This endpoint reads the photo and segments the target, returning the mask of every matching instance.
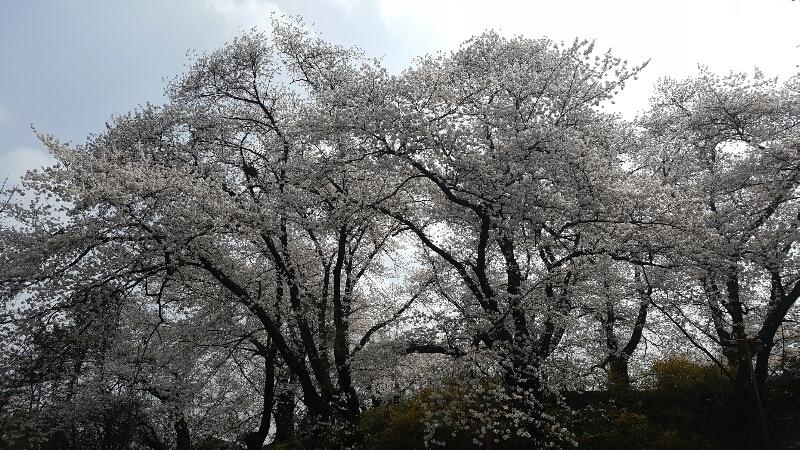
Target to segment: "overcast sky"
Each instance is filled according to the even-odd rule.
[[[680,0],[662,1],[624,0],[543,0],[539,1],[405,0],[0,0],[0,182],[6,175],[13,181],[26,170],[49,162],[30,127],[79,144],[91,133],[99,132],[112,114],[127,112],[146,102],[162,103],[165,81],[181,73],[189,49],[205,51],[219,46],[242,30],[257,26],[267,28],[271,12],[301,16],[326,38],[339,44],[360,46],[368,55],[382,57],[390,71],[399,72],[416,56],[431,52],[456,49],[461,41],[490,28],[507,35],[543,36],[570,42],[576,37],[596,39],[598,49],[611,48],[616,55],[635,63],[652,59],[641,79],[629,86],[617,103],[621,111],[628,116],[645,107],[652,84],[661,76],[683,77],[692,74],[700,63],[718,71],[762,69],[766,74],[785,78],[797,72],[800,61],[800,0]]]

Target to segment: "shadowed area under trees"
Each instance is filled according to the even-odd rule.
[[[800,207],[800,78],[779,82],[760,73],[719,75],[702,68],[690,80],[661,79],[646,111],[632,121],[609,112],[606,106],[647,64],[632,65],[586,40],[567,44],[487,33],[469,39],[455,52],[424,56],[397,76],[357,49],[331,45],[300,22],[280,19],[268,35],[252,31],[199,58],[167,86],[168,102],[114,117],[105,131],[81,145],[66,145],[50,134],[39,136],[58,163],[27,174],[18,187],[3,186],[0,207],[0,448],[210,449],[313,448],[789,448],[800,440],[800,338],[798,326]]]

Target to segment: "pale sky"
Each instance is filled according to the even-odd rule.
[[[340,44],[360,46],[370,56],[382,57],[388,69],[396,73],[409,65],[413,57],[440,50],[452,50],[470,36],[491,28],[505,35],[545,36],[570,43],[575,37],[597,39],[597,49],[611,48],[616,55],[635,64],[651,58],[651,62],[639,79],[631,84],[616,102],[618,110],[629,117],[645,107],[654,81],[663,76],[684,77],[694,73],[699,63],[719,72],[760,68],[765,74],[785,78],[800,70],[800,0],[678,0],[666,1],[626,0],[495,0],[491,2],[467,0],[0,0],[0,181],[8,175],[12,184],[25,170],[48,163],[48,157],[31,131],[31,126],[74,143],[82,143],[90,133],[100,132],[111,115],[127,112],[146,102],[161,103],[165,80],[180,74],[187,60],[186,50],[206,51],[218,47],[241,30],[256,27],[268,28],[271,12],[300,16],[327,39]]]

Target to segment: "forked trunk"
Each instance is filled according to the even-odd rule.
[[[629,374],[629,367],[627,358],[623,357],[613,357],[609,359],[607,371],[607,382],[608,390],[613,393],[625,393],[631,391],[631,382]]]

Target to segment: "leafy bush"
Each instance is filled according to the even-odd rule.
[[[424,444],[425,428],[424,420],[425,412],[423,403],[419,396],[399,403],[374,407],[364,413],[361,420],[362,437],[369,447],[387,449],[399,449],[418,448]]]
[[[676,400],[680,401],[687,400],[701,401],[720,400],[726,398],[731,385],[726,377],[721,373],[718,367],[711,365],[704,365],[683,357],[672,357],[667,359],[655,362],[652,367],[652,372],[654,379],[654,387],[657,392],[662,395],[664,400]]]
[[[413,397],[395,404],[378,406],[365,412],[361,420],[361,432],[366,448],[401,449],[442,446],[446,448],[468,448],[521,449],[551,447],[562,448],[572,445],[572,434],[561,423],[559,415],[564,406],[553,403],[545,405],[541,400],[508,395],[502,385],[496,382],[454,381],[436,389],[424,389]]]

